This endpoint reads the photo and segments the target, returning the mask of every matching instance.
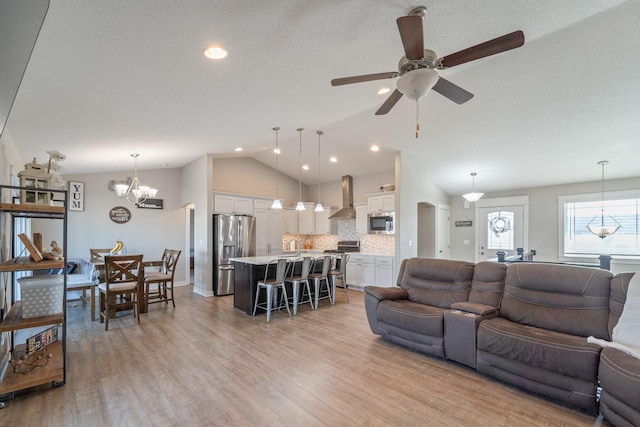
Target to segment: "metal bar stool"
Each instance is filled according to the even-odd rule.
[[[266,265],[264,280],[257,282],[256,292],[254,306],[252,316],[255,316],[258,306],[266,311],[266,317],[269,323],[272,310],[279,310],[285,307],[290,317],[291,315],[289,308],[285,284],[285,280],[287,269],[287,259],[278,259]],[[266,289],[266,301],[259,304],[260,289]],[[270,279],[269,272],[275,267],[275,277]],[[282,289],[282,298],[278,298],[277,289]]]
[[[293,310],[294,317],[297,313],[298,306],[308,302],[313,310],[314,308],[309,282],[309,276],[313,263],[313,259],[310,257],[303,257],[295,260],[295,261],[291,270],[290,277],[285,280],[286,283],[291,283],[292,287],[292,295],[291,297]],[[299,275],[295,275],[296,266],[301,265],[301,269]],[[304,291],[306,290],[308,298],[305,301],[304,297]],[[304,288],[300,290],[300,284],[304,284]],[[302,296],[300,299],[300,291],[302,291]]]
[[[349,302],[349,296],[347,288],[346,273],[346,266],[349,259],[350,255],[345,253],[337,257],[337,262],[339,262],[339,267],[336,269],[330,271],[328,276],[331,286],[331,290],[333,297],[333,302],[335,305],[336,297],[336,286],[338,279],[341,279],[343,288],[346,296],[347,302]]]
[[[310,274],[309,278],[313,281],[314,287],[314,304],[316,309],[318,308],[319,300],[322,299],[329,298],[332,305],[333,305],[333,298],[329,284],[327,275],[330,270],[332,257],[327,255],[325,255],[316,259],[314,267],[321,263],[321,271]],[[322,284],[324,283],[326,287],[326,295],[320,296],[322,292]]]

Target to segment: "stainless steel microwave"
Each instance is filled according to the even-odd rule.
[[[377,213],[372,213],[368,214],[368,220],[367,225],[369,234],[395,234],[394,221],[394,212],[379,212]]]

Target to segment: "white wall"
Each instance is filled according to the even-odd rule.
[[[209,155],[204,155],[181,169],[181,186],[180,193],[182,206],[193,205],[194,219],[194,292],[206,296],[212,296],[212,266],[210,262],[212,250],[212,187],[212,177],[211,166],[212,160]],[[188,234],[185,226],[185,239]]]
[[[183,250],[183,258],[185,245],[184,222],[185,211],[180,205],[180,172],[177,168],[137,172],[142,183],[153,185],[160,190],[157,197],[163,200],[164,209],[140,209],[108,189],[109,180],[126,180],[132,173],[110,173],[63,176],[68,181],[80,181],[85,183],[84,200],[84,212],[68,211],[68,226],[67,239],[64,245],[65,257],[70,258],[80,258],[89,259],[89,248],[112,248],[118,239],[123,241],[129,254],[140,253],[148,260],[159,260],[165,248],[173,248]],[[40,232],[43,237],[43,245],[47,247],[52,239],[63,245],[62,232],[59,226],[51,221],[33,219],[32,224],[32,232]],[[130,222],[120,224],[110,221],[109,212],[115,206],[125,206],[132,213]],[[188,282],[184,265],[180,262],[174,277],[177,284]]]
[[[276,173],[275,169],[254,159],[245,157],[241,158],[233,158],[213,159],[212,165],[213,191],[225,192],[271,198],[275,197],[275,187]],[[393,170],[387,172],[353,177],[353,189],[354,203],[367,203],[367,195],[378,192],[381,185],[395,183],[395,175]],[[295,206],[299,197],[299,188],[298,179],[279,173],[278,178],[278,197],[283,200],[283,206]],[[327,206],[342,208],[342,183],[341,179],[320,184],[320,202]],[[303,201],[312,202],[318,202],[318,185],[308,186],[302,183],[302,195]]]
[[[558,196],[563,195],[590,193],[599,193],[601,189],[601,181],[591,182],[506,191],[485,194],[484,198],[525,195],[529,195],[529,244],[525,251],[535,249],[537,253],[534,259],[541,261],[559,261],[559,240]],[[451,196],[449,202],[451,206],[451,259],[474,261],[475,257],[475,206],[472,202],[469,209],[464,208],[462,196]],[[635,178],[605,181],[605,189],[609,191],[614,190],[640,189],[640,177]],[[639,270],[638,266],[618,263],[614,259],[612,266],[612,272]],[[454,222],[464,217],[474,220],[474,227],[455,227]],[[470,241],[469,245],[463,245],[465,239]]]
[[[449,196],[440,189],[430,178],[428,170],[424,168],[422,160],[406,153],[398,152],[396,156],[396,233],[395,237],[396,245],[396,268],[403,259],[417,256],[418,242],[418,207],[421,202],[436,206],[449,203]]]

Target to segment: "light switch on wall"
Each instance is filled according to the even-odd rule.
[[[412,244],[412,240],[409,240],[408,242],[408,246],[410,246],[411,248]]]
[[[469,245],[470,243],[470,241],[466,239],[463,241],[464,245]]]

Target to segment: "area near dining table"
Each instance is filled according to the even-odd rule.
[[[95,289],[99,281],[100,271],[104,270],[104,259],[95,259],[91,261],[90,260],[91,268],[90,276],[92,280],[91,293],[91,321],[95,320]],[[138,313],[147,313],[145,301],[145,287],[141,284],[138,288],[137,296],[138,308]],[[144,258],[141,264],[142,270],[140,273],[144,279],[145,270],[146,268],[163,266],[163,260],[151,260],[145,261]]]

